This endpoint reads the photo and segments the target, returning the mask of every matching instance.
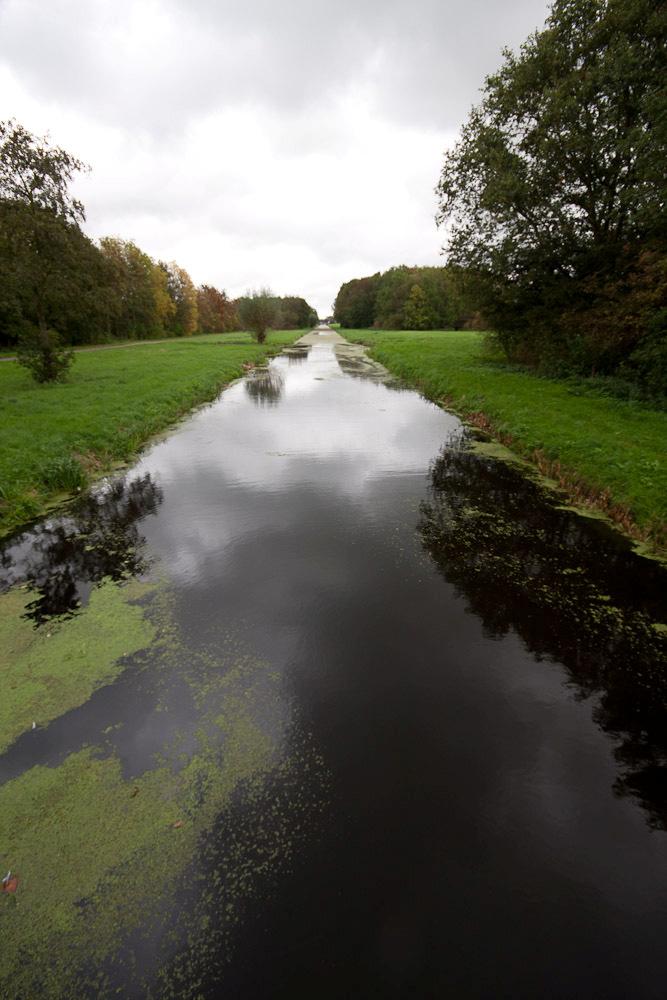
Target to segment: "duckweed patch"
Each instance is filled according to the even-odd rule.
[[[145,771],[126,774],[122,757],[123,727],[100,721],[98,746],[85,746],[68,754],[59,766],[34,766],[0,787],[0,862],[20,878],[17,894],[0,896],[0,930],[3,942],[0,994],[6,998],[112,996],[131,989],[139,995],[170,996],[177,985],[179,997],[198,996],[196,986],[205,970],[229,958],[232,931],[259,882],[286,865],[310,822],[324,807],[324,797],[303,790],[303,773],[323,772],[323,763],[305,737],[291,733],[289,754],[282,756],[280,736],[289,724],[289,714],[280,704],[277,674],[249,653],[233,635],[221,635],[214,649],[185,648],[175,624],[169,590],[157,588],[144,608],[134,599],[151,591],[137,584],[121,588],[104,585],[92,594],[90,604],[79,616],[35,630],[24,619],[14,643],[19,656],[30,657],[33,642],[50,643],[61,633],[62,651],[72,651],[71,677],[88,662],[80,653],[91,629],[105,640],[106,679],[120,666],[111,662],[117,648],[112,634],[122,613],[125,649],[131,616],[135,649],[149,641],[149,667],[160,695],[155,711],[169,717],[185,686],[197,710],[190,735],[166,726],[164,744]],[[16,615],[26,603],[27,592],[17,590],[5,596]],[[48,645],[48,668],[59,660]],[[151,956],[136,964],[135,948]]]
[[[24,731],[31,728],[33,722],[42,727],[67,711],[84,703],[97,688],[109,683],[125,669],[124,658],[149,644],[155,636],[155,630],[136,601],[150,590],[149,586],[134,582],[120,587],[108,581],[92,592],[88,606],[72,618],[52,620],[47,626],[37,629],[25,614],[32,597],[30,590],[14,589],[0,596],[0,669],[3,679],[3,696],[0,700],[0,751],[4,750]]]

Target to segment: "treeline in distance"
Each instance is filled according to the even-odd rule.
[[[334,318],[343,328],[356,329],[364,328],[417,330],[440,329],[482,329],[485,323],[475,304],[465,289],[465,282],[452,269],[444,267],[415,267],[399,266],[374,275],[350,280],[341,286],[334,303]]]
[[[13,121],[0,122],[0,345],[12,347],[33,329],[55,330],[64,343],[74,345],[120,340],[192,335],[197,332],[224,332],[240,329],[238,302],[230,299],[224,291],[205,284],[197,288],[186,270],[174,262],[155,261],[133,242],[110,236],[95,242],[83,233],[84,207],[69,192],[70,181],[85,165],[64,150],[50,146]],[[302,297],[275,298],[275,326],[284,329],[300,329],[316,324],[317,314]]]

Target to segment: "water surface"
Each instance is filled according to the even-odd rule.
[[[0,557],[3,586],[30,585],[28,614],[41,630],[56,616],[84,614],[91,593],[104,582],[138,577],[159,587],[145,607],[163,638],[128,658],[127,669],[78,707],[22,736],[0,758],[0,777],[11,787],[38,765],[58,770],[87,746],[100,759],[116,759],[129,789],[160,767],[189,790],[185,819],[199,825],[183,867],[141,891],[150,897],[144,921],[121,930],[105,958],[91,957],[74,970],[74,995],[285,997],[289,996],[662,997],[667,969],[667,813],[665,695],[665,571],[637,555],[603,523],[568,512],[520,471],[477,451],[455,416],[335,353],[327,338],[292,350],[233,386],[149,450],[127,476],[98,490],[63,517],[50,519],[13,541]],[[244,765],[218,800],[212,790],[215,775],[242,744]],[[204,745],[213,762],[197,786],[188,776]],[[239,713],[252,728],[252,739],[234,729]]]

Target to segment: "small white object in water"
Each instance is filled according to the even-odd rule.
[[[32,726],[33,731],[35,728],[36,730],[36,723],[33,719]]]

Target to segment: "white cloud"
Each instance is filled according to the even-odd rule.
[[[545,0],[520,0],[509,7],[489,0],[337,0],[233,0],[190,3],[162,0],[0,0],[0,118],[13,117],[89,162],[94,170],[77,184],[87,208],[89,234],[130,237],[154,257],[178,260],[198,282],[211,282],[235,294],[266,283],[282,294],[302,294],[325,314],[342,281],[400,263],[438,263],[440,240],[433,221],[436,206],[433,192],[445,147],[451,143],[486,73],[496,68],[502,44],[516,45],[545,18]]]

